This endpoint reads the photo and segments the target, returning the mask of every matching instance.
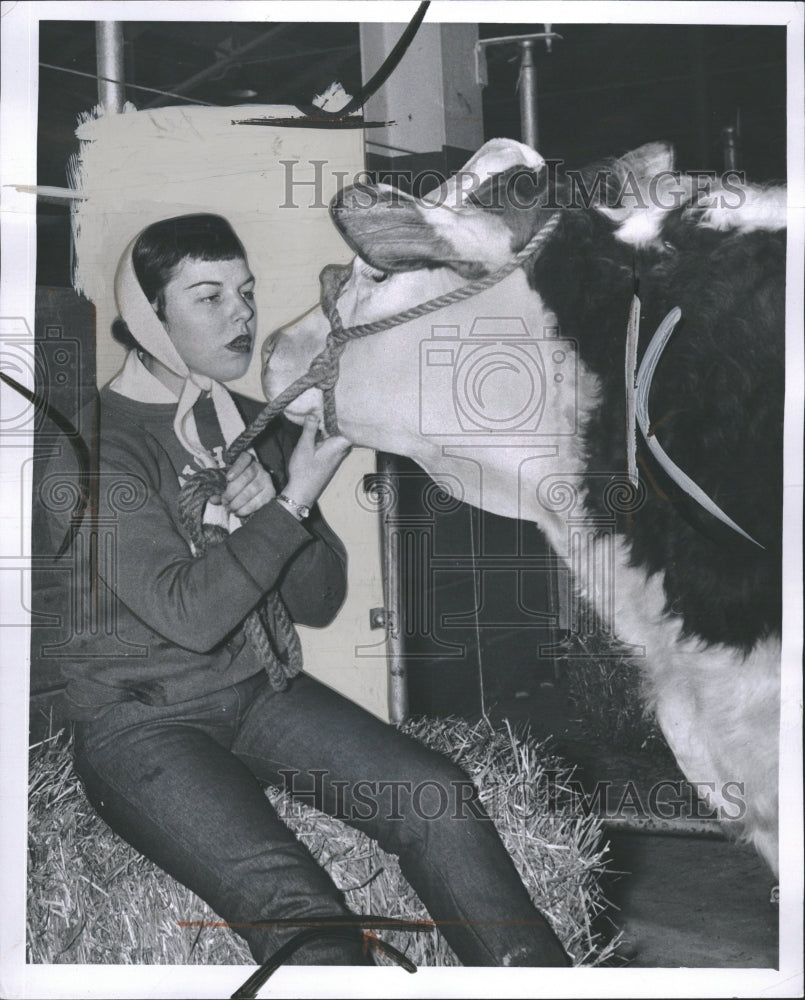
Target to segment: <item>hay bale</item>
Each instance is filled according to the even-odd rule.
[[[73,771],[69,737],[64,731],[31,749],[29,787],[29,882],[27,924],[28,962],[39,963],[188,964],[235,964],[252,962],[244,942],[221,924],[209,907],[117,837],[92,810]],[[527,735],[452,719],[420,719],[404,725],[406,732],[456,761],[472,777],[534,901],[547,916],[576,964],[599,964],[610,957],[618,940],[604,941],[593,927],[607,905],[598,883],[607,861],[598,818],[584,815],[564,790],[572,772]],[[400,873],[398,859],[381,851],[373,841],[341,822],[293,800],[280,790],[269,788],[266,793],[280,815],[344,892],[348,906],[354,911],[408,919],[428,919],[427,912]],[[412,934],[384,932],[382,936],[420,965],[459,965],[457,958],[437,931]],[[178,926],[177,914],[185,921],[209,923],[204,928]]]
[[[64,730],[32,749],[29,763],[27,961],[34,963],[119,964],[175,964],[248,962],[252,959],[243,941],[227,929],[213,931],[179,927],[175,919],[180,913],[184,919],[215,921],[217,916],[199,899],[124,842],[100,819],[87,800],[72,765],[71,742]]]

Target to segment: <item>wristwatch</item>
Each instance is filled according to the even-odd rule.
[[[301,521],[309,517],[310,513],[310,507],[299,503],[289,497],[284,493],[277,496],[277,500],[286,506],[295,517]]]

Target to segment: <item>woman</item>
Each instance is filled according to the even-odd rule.
[[[349,912],[333,882],[277,816],[260,783],[281,784],[362,830],[400,858],[401,868],[464,965],[567,965],[568,959],[548,924],[532,904],[492,824],[475,801],[468,779],[458,768],[296,669],[281,655],[267,665],[241,625],[268,592],[279,596],[293,621],[323,627],[335,616],[345,594],[345,552],[315,503],[350,447],[342,437],[316,442],[316,425],[309,421],[301,432],[279,419],[226,473],[226,488],[206,507],[205,520],[223,527],[222,543],[196,553],[177,508],[182,485],[199,469],[219,466],[225,448],[260,410],[259,404],[228,392],[222,384],[246,373],[257,332],[253,282],[243,247],[224,218],[195,214],[148,226],[122,257],[115,291],[131,348],[122,372],[100,394],[100,520],[114,526],[114,558],[98,560],[111,614],[113,647],[97,636],[70,669],[67,696],[75,728],[76,765],[91,802],[106,822],[132,845],[200,896],[245,938],[259,964],[297,930],[265,926],[271,919],[341,917]],[[316,939],[293,958],[301,964],[370,964],[357,933],[354,940]]]

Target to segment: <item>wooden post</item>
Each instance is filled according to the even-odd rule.
[[[474,47],[478,37],[477,25],[468,24],[425,24],[420,28],[408,51],[390,78],[368,102],[364,112],[369,119],[394,122],[388,126],[367,132],[367,166],[370,171],[389,170],[411,172],[412,176],[434,170],[431,188],[436,186],[435,172],[445,174],[461,167],[483,142],[482,98],[481,87],[476,81]],[[363,80],[369,79],[390,52],[403,29],[402,24],[364,23],[361,27],[361,58]]]

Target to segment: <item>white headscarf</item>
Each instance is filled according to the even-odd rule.
[[[173,426],[177,439],[187,451],[194,455],[203,468],[218,467],[215,457],[201,444],[192,407],[204,391],[210,393],[227,448],[244,429],[244,423],[227,389],[218,381],[191,371],[180,356],[140,285],[133,266],[132,251],[136,237],[124,251],[115,278],[115,295],[119,312],[136,341],[151,355],[184,381],[178,400]],[[148,384],[140,375],[135,377],[135,369],[142,367],[137,361],[136,351],[131,353],[121,376],[111,384],[115,390],[144,402],[164,402],[167,392],[172,400],[178,398],[152,375],[151,377],[163,391],[156,396],[144,397],[143,386]]]

